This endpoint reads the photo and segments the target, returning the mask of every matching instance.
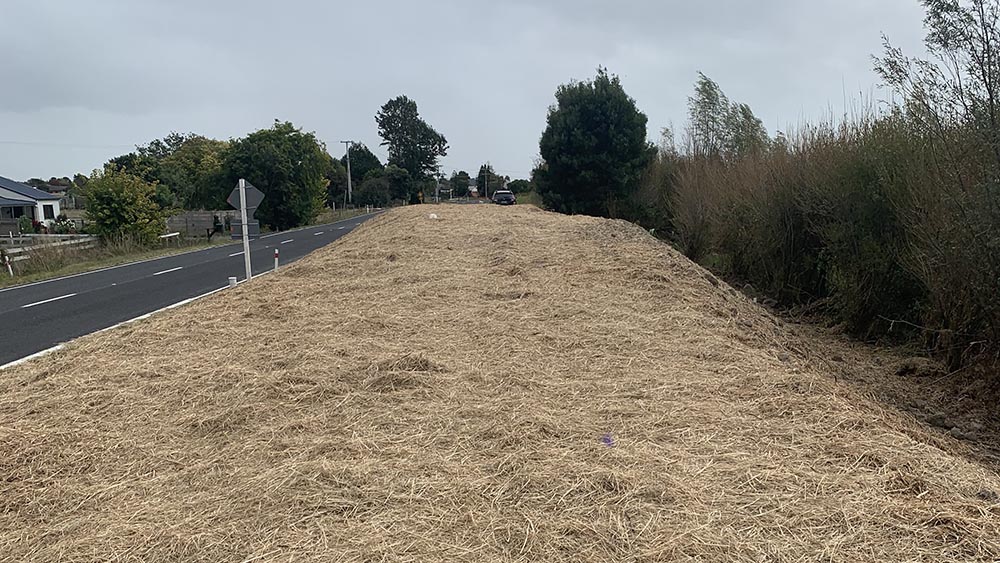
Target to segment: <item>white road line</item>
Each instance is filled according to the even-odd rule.
[[[242,251],[234,253],[230,254],[229,253],[229,257],[233,257],[242,255],[244,252]]]
[[[321,235],[325,233],[325,231],[320,231],[315,233],[314,232],[313,236],[317,236]]]
[[[177,267],[172,269],[166,270],[159,272],[153,274],[153,276],[158,276],[169,273],[181,270],[184,268],[182,267]]]
[[[95,334],[99,334],[146,319],[163,312],[180,307],[222,291],[228,289],[228,286],[224,286],[205,293],[167,306],[160,309],[94,332],[71,340],[74,340]],[[64,348],[66,344],[62,343],[55,346],[16,360],[0,366],[0,371],[22,364],[58,351]],[[273,273],[273,270],[266,270],[258,274],[253,275],[253,279]],[[57,299],[67,298],[77,294],[71,294]],[[34,304],[35,306],[49,301],[45,301]],[[246,280],[238,282],[241,284],[246,283]]]
[[[337,230],[343,230],[347,227],[343,226],[341,226],[337,228],[339,229]]]
[[[69,294],[41,301],[21,306],[22,310],[23,309],[29,308],[44,304],[69,298],[78,295],[76,293]]]
[[[53,347],[19,359],[0,366],[0,371],[12,367],[25,363],[61,349],[66,345],[60,344]]]
[[[291,239],[283,241],[280,244],[282,245],[287,244],[295,241],[293,240],[295,239]]]
[[[214,246],[188,252],[147,259],[79,273],[25,284],[20,284],[0,289],[0,293],[6,292],[10,292],[33,286],[51,283],[73,278],[85,276],[122,268],[125,268],[139,264],[172,258],[185,255],[212,251],[219,247]],[[356,217],[336,221],[327,225],[331,226],[337,224],[350,221],[355,221],[362,218],[368,218],[380,214],[383,210],[378,210],[373,213]],[[307,229],[313,227],[301,227],[303,228],[281,232],[268,234],[261,237],[262,239]]]

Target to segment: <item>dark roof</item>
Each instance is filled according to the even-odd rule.
[[[18,207],[27,206],[34,206],[34,202],[29,200],[17,200],[0,197],[0,206],[14,206]]]
[[[58,195],[51,194],[31,187],[4,177],[0,176],[0,188],[8,190],[17,194],[33,200],[58,200],[62,198]]]

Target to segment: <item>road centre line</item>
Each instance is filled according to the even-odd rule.
[[[294,242],[294,239],[290,239],[288,240],[283,241],[279,244],[283,245],[289,243]]]
[[[174,268],[155,273],[153,275],[154,277],[173,272],[178,271],[183,269],[183,267],[177,267],[175,268]]]
[[[65,299],[76,296],[78,294],[76,293],[69,294],[41,301],[21,306],[22,309],[26,309],[48,303]]]

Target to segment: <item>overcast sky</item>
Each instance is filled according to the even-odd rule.
[[[488,159],[500,173],[523,178],[530,172],[549,105],[558,84],[593,77],[598,64],[619,75],[627,91],[649,117],[649,139],[656,141],[663,126],[684,127],[687,100],[699,70],[719,82],[730,98],[750,105],[771,131],[843,111],[845,98],[880,97],[870,55],[880,52],[883,33],[912,54],[922,50],[922,14],[917,0],[404,0],[281,0],[3,0],[0,36],[0,175],[20,179],[88,173],[111,157],[172,131],[193,132],[216,138],[239,137],[281,118],[317,134],[335,156],[342,153],[341,139],[363,141],[383,157],[373,116],[389,98],[403,93],[416,100],[425,119],[447,137],[451,147],[442,169],[474,171]]]

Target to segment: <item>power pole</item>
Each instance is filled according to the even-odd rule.
[[[341,141],[346,147],[347,174],[348,178],[347,201],[348,203],[352,203],[352,180],[351,176],[350,153],[350,149],[354,142],[346,139],[345,141]]]

